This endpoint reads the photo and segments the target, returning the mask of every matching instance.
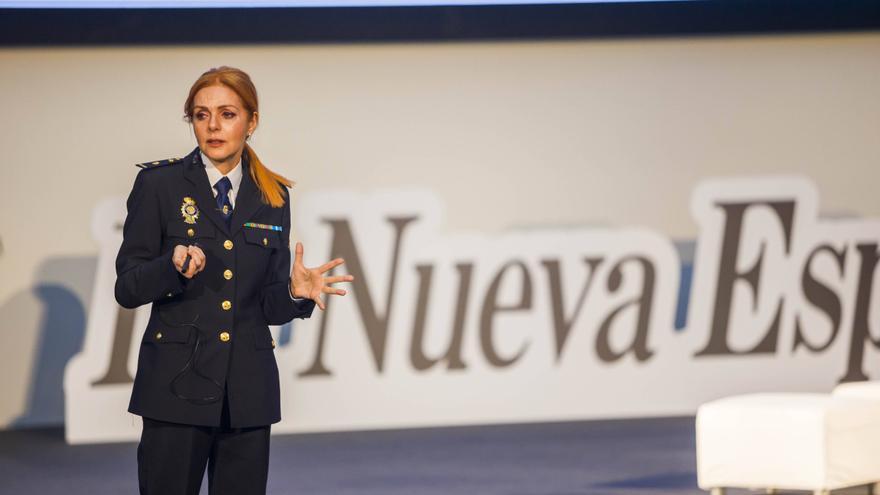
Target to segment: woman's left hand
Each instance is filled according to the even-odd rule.
[[[293,297],[312,299],[321,310],[325,310],[325,304],[321,296],[322,292],[333,295],[345,295],[347,291],[328,286],[330,284],[354,280],[353,275],[325,277],[322,274],[345,262],[342,258],[337,258],[316,268],[309,268],[305,267],[302,260],[303,254],[303,247],[301,242],[297,242],[295,248],[295,258],[292,266],[290,284]]]

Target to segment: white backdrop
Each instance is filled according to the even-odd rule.
[[[262,119],[254,145],[264,162],[298,182],[294,190],[293,237],[305,241],[307,263],[325,261],[334,232],[323,219],[332,212],[348,219],[363,266],[368,294],[349,294],[323,315],[278,333],[293,335],[277,352],[285,383],[284,424],[275,430],[627,416],[686,412],[703,397],[761,387],[825,391],[849,369],[862,254],[857,245],[874,232],[870,219],[880,216],[875,184],[880,183],[880,101],[875,96],[880,79],[880,35],[839,35],[529,42],[0,49],[0,86],[9,118],[0,135],[5,157],[0,184],[0,374],[0,426],[9,427],[62,423],[67,409],[99,396],[64,397],[62,380],[67,363],[82,374],[67,381],[68,391],[93,389],[87,383],[108,359],[106,333],[116,326],[116,308],[107,306],[105,261],[114,222],[125,213],[118,203],[130,190],[138,162],[182,155],[196,145],[180,115],[188,86],[204,69],[225,63],[248,70],[260,90]],[[768,180],[789,177],[778,191],[796,199],[788,253],[780,249],[779,206],[750,209],[733,276],[730,349],[755,348],[784,300],[774,354],[692,357],[707,345],[720,266],[717,233],[724,211],[705,206],[703,183],[721,183],[720,192],[738,195],[737,176]],[[651,358],[639,364],[631,353],[610,364],[600,360],[595,346],[602,320],[643,286],[639,263],[626,264],[616,293],[608,285],[614,262],[631,253],[649,257],[656,271],[648,338]],[[448,370],[444,363],[416,372],[410,354],[421,265],[433,267],[425,324],[425,355],[442,356],[454,327],[462,264],[472,264],[467,304],[463,313],[461,359],[468,368]],[[533,288],[529,308],[492,314],[491,342],[503,359],[525,349],[514,365],[492,367],[481,344],[481,319],[492,279],[508,263],[496,295],[502,307],[520,302],[526,272]],[[562,319],[568,321],[590,272],[582,257],[605,255],[557,361],[558,328],[547,260],[558,260]],[[681,262],[693,260],[713,270],[696,269],[686,329],[673,328]],[[388,318],[383,371],[378,373],[363,323],[367,299],[378,316]],[[404,230],[394,297],[388,298],[393,230],[387,216],[396,212],[420,217]],[[631,343],[636,307],[616,316],[610,335],[613,350]],[[803,265],[825,238],[844,260],[824,248],[811,261],[815,277],[840,299],[838,312],[825,292],[802,279]],[[767,237],[756,307],[753,287],[737,276],[756,263],[762,236]],[[834,321],[840,329],[829,347],[815,354],[802,345],[793,350],[796,316],[813,347],[822,347]],[[313,362],[322,325],[325,333],[324,363],[332,376],[300,376]],[[877,351],[864,345],[864,371],[871,376]],[[128,391],[125,385],[103,398],[114,408]],[[136,418],[123,415],[118,421],[136,430]],[[876,302],[864,317],[876,323]],[[129,434],[108,426],[106,436]]]

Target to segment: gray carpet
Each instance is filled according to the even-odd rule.
[[[301,494],[316,495],[447,495],[451,494],[508,495],[684,495],[704,493],[696,487],[694,420],[690,418],[671,418],[436,428],[316,434],[281,435],[272,437],[269,493],[273,495]],[[135,443],[79,446],[65,445],[61,428],[0,432],[0,494],[120,495],[137,493]],[[865,488],[840,493],[865,494]],[[201,493],[208,493],[206,482]]]

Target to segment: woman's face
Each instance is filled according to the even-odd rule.
[[[192,121],[193,129],[200,148],[215,164],[226,163],[233,165],[237,163],[245,144],[246,137],[253,132],[257,124],[257,114],[248,115],[241,98],[231,89],[222,85],[213,85],[201,89],[195,94]]]

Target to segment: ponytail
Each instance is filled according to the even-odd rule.
[[[263,203],[267,204],[275,208],[279,208],[284,205],[288,192],[286,189],[292,187],[295,183],[289,179],[268,169],[260,160],[248,143],[245,143],[245,151],[248,155],[250,171],[251,176],[261,193]]]

